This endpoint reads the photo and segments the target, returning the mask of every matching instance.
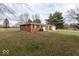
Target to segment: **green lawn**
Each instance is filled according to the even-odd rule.
[[[46,56],[50,56],[50,55],[54,56],[73,55],[79,55],[79,31],[62,31],[64,30],[60,31],[59,30],[52,32],[38,32],[34,33],[24,32],[20,32],[20,30],[18,29],[0,29],[0,55],[13,55],[11,56],[20,55],[27,55],[25,56],[30,55],[28,56],[32,55],[36,56],[37,55]],[[8,52],[5,51],[9,50],[8,51]]]

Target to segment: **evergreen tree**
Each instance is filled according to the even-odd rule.
[[[64,27],[63,23],[64,25],[63,17],[61,12],[57,12],[57,11],[53,14],[54,15],[50,14],[48,19],[46,20],[47,24],[54,25],[57,27],[55,28],[60,28],[60,29]]]
[[[9,28],[9,20],[7,18],[4,20],[3,27],[5,28]]]

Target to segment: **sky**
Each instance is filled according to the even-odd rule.
[[[73,8],[73,9],[77,6],[79,5],[79,4],[71,3],[6,3],[4,4],[10,8],[15,11],[15,13],[14,11],[15,16],[8,13],[5,14],[8,14],[9,18],[10,16],[11,18],[10,22],[11,26],[18,22],[19,18],[19,16],[25,13],[29,14],[31,19],[32,15],[36,14],[40,15],[40,20],[41,18],[42,23],[45,23],[45,18],[46,20],[51,12],[52,14],[56,11],[62,12],[64,17],[65,17],[65,16],[67,13],[67,11]],[[68,19],[66,19],[65,22],[68,23],[72,23],[75,22]]]

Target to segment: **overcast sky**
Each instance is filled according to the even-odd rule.
[[[79,5],[78,4],[74,4],[64,3],[31,3],[27,4],[26,2],[26,4],[20,3],[16,3],[10,4],[12,3],[8,4],[4,4],[6,5],[15,11],[15,13],[16,17],[15,17],[10,14],[7,14],[13,19],[11,20],[10,21],[11,26],[12,25],[16,23],[18,22],[16,21],[20,18],[18,18],[21,14],[28,13],[30,16],[34,14],[39,14],[43,24],[44,22],[45,24],[45,18],[46,20],[51,12],[52,14],[56,11],[62,12],[63,14],[63,16],[65,16],[67,12],[67,10],[70,10],[72,8],[76,8],[74,7]],[[68,22],[67,20],[66,22]],[[26,7],[26,5],[27,5],[27,6]],[[15,18],[16,18],[16,19],[15,20]]]

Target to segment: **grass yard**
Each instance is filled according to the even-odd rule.
[[[37,55],[40,56],[40,55],[43,56],[68,56],[75,55],[73,56],[77,55],[76,56],[78,55],[79,57],[79,31],[62,31],[64,30],[60,31],[59,30],[52,32],[40,32],[34,33],[24,32],[20,32],[19,29],[0,29],[0,55],[5,55],[18,56],[16,55],[30,56],[30,55],[37,56]]]

